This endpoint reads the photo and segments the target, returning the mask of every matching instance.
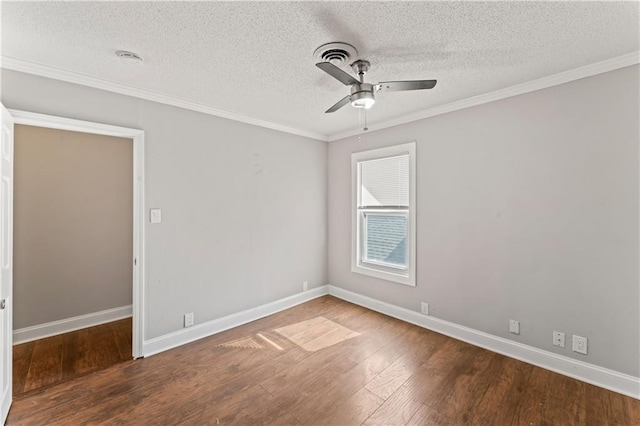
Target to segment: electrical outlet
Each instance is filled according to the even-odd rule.
[[[520,334],[520,325],[519,321],[514,320],[510,320],[509,323],[509,332],[513,334]]]
[[[573,335],[572,346],[572,351],[586,355],[587,355],[588,350],[587,345],[587,338],[575,335]]]
[[[563,332],[553,331],[553,345],[559,347],[564,348],[565,346],[565,335]]]
[[[194,314],[192,313],[188,313],[184,315],[184,327],[190,327],[194,325]]]
[[[429,304],[425,302],[421,302],[421,312],[426,315],[429,315]]]
[[[304,281],[302,284],[302,289],[303,291],[307,291],[308,289],[308,281]]]

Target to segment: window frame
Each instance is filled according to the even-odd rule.
[[[352,226],[351,271],[357,273],[397,283],[415,287],[416,283],[416,160],[416,141],[408,143],[352,153],[351,158],[352,184],[352,200],[351,204]],[[359,203],[361,187],[360,182],[360,162],[399,156],[408,154],[409,160],[409,205],[408,209],[400,208],[359,208]],[[407,217],[407,231],[406,235],[407,253],[407,264],[406,268],[390,266],[369,261],[364,259],[366,239],[364,235],[365,217],[366,213],[397,215],[401,213]]]

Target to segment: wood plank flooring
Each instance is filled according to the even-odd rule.
[[[124,362],[94,373],[15,399],[8,418],[8,424],[41,425],[84,424],[231,425],[447,425],[470,424],[497,425],[640,425],[640,401],[535,367],[388,317],[331,297],[326,296],[257,321],[145,359]],[[335,333],[325,332],[332,344],[313,351],[307,351],[274,330],[321,317],[360,334],[334,343]],[[318,330],[309,330],[314,339],[320,339]]]
[[[132,359],[132,327],[131,318],[112,322],[14,346],[13,351],[13,393],[15,397],[76,378],[83,375]]]

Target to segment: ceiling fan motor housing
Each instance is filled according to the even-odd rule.
[[[352,70],[359,76],[364,76],[368,71],[370,67],[370,62],[365,60],[358,60],[351,64]]]

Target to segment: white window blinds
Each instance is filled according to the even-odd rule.
[[[360,191],[358,203],[358,207],[362,208],[373,207],[409,207],[409,154],[402,155],[372,160],[362,161],[358,163],[360,168]]]

